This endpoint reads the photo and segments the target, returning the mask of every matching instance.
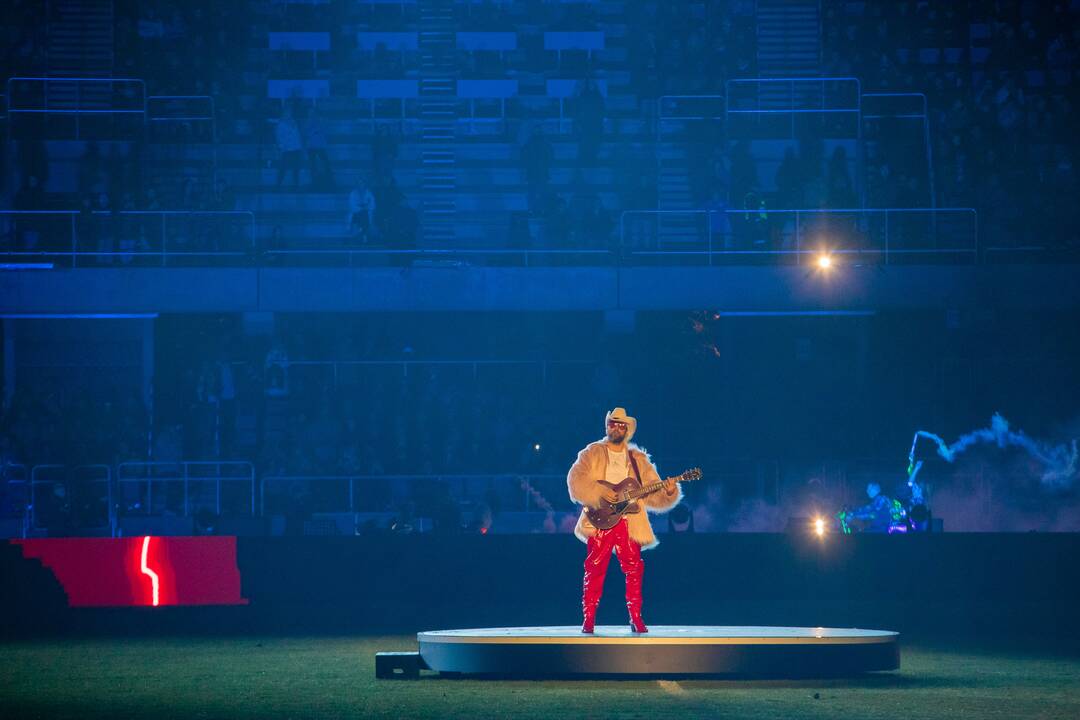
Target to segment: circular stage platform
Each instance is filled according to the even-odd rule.
[[[419,654],[426,667],[443,673],[521,677],[612,676],[712,676],[827,677],[897,669],[900,661],[898,632],[832,628],[707,626],[652,626],[647,634],[638,635],[621,626],[597,626],[595,635],[583,635],[577,627],[521,627],[418,632]]]

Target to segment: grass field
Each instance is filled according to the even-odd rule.
[[[502,681],[446,680],[433,675],[416,681],[374,680],[374,653],[379,650],[416,650],[414,637],[298,637],[158,638],[56,640],[0,644],[0,716],[7,718],[313,718],[317,717],[454,718],[566,718],[589,717],[650,718],[980,718],[1080,718],[1080,657],[1020,650],[948,649],[904,645],[901,671],[847,680],[809,681]]]

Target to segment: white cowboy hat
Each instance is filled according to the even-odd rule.
[[[617,422],[622,422],[627,424],[627,432],[626,441],[629,442],[636,430],[637,422],[635,418],[627,415],[625,409],[621,407],[617,407],[607,413],[605,417],[605,433],[608,422],[613,420]]]

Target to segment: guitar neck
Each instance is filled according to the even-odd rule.
[[[637,499],[656,492],[663,488],[665,481],[661,479],[661,481],[644,486],[638,490],[629,493],[629,500]]]

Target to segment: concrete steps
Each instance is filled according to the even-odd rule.
[[[819,0],[758,0],[756,9],[757,31],[757,56],[759,77],[811,77],[820,75],[821,55]]]
[[[47,63],[49,77],[111,77],[114,65],[114,9],[112,0],[52,0],[47,27]]]

